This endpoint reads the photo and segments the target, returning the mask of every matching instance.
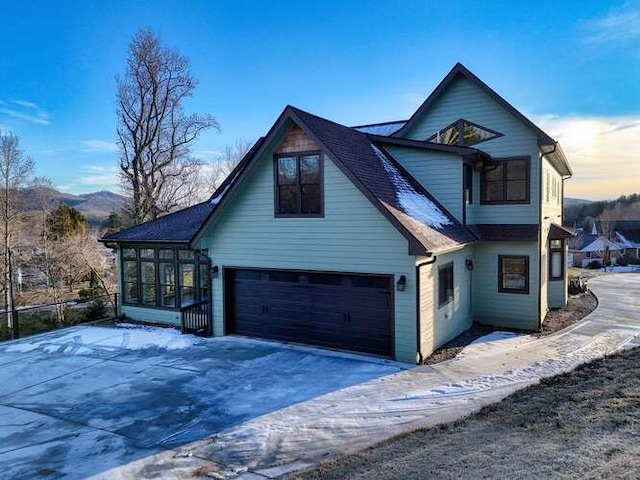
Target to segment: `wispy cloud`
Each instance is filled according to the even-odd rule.
[[[9,99],[7,100],[0,100],[0,116],[10,117],[11,118],[37,124],[46,125],[50,124],[49,114],[38,105],[35,103],[29,101],[16,99]]]
[[[100,140],[87,140],[81,142],[83,149],[82,151],[85,153],[89,153],[102,152],[113,153],[117,152],[117,146],[115,142],[112,142]]]
[[[614,198],[622,194],[638,193],[640,189],[637,178],[640,178],[640,163],[637,158],[640,150],[640,116],[614,117],[582,116],[563,117],[551,115],[529,117],[545,131],[560,142],[575,172],[574,177],[566,183],[568,196],[592,199]]]
[[[617,43],[640,39],[640,10],[619,10],[602,18],[585,23],[585,30],[586,34],[584,40],[591,43]]]
[[[57,185],[57,188],[63,191],[67,191],[77,193],[85,193],[90,191],[103,190],[119,191],[120,187],[120,181],[118,177],[118,171],[117,167],[97,165],[88,165],[82,169],[73,177],[73,181],[62,185]]]

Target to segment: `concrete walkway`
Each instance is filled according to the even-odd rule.
[[[430,366],[423,366],[375,379],[302,402],[254,419],[203,440],[106,472],[100,478],[145,478],[150,466],[155,473],[162,471],[163,478],[180,478],[199,468],[215,478],[238,478],[245,480],[271,478],[309,466],[316,462],[336,455],[355,452],[402,433],[458,419],[546,377],[570,370],[581,364],[621,349],[640,345],[640,274],[610,274],[591,280],[590,287],[599,299],[599,306],[593,313],[577,324],[547,337],[511,336],[469,346],[457,359]]]

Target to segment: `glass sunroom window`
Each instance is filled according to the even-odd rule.
[[[141,246],[142,247],[126,247],[121,250],[121,272],[122,298],[124,304],[142,307],[176,309],[209,298],[210,266],[210,261],[205,252],[177,248]]]
[[[173,263],[165,262],[161,262],[159,265],[159,277],[160,283],[161,305],[164,307],[176,307],[176,288],[175,267]]]

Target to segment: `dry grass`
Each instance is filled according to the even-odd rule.
[[[539,384],[520,391],[468,418],[438,427],[417,431],[388,441],[358,454],[323,463],[317,468],[288,477],[292,479],[375,479],[545,478],[637,478],[640,471],[640,349],[635,349],[584,365],[569,373],[544,380]]]

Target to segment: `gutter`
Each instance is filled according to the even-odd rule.
[[[424,360],[424,357],[422,352],[421,337],[420,306],[421,308],[420,275],[420,271],[421,267],[434,264],[437,260],[437,256],[433,255],[430,259],[422,262],[416,265],[416,364],[422,364]]]

